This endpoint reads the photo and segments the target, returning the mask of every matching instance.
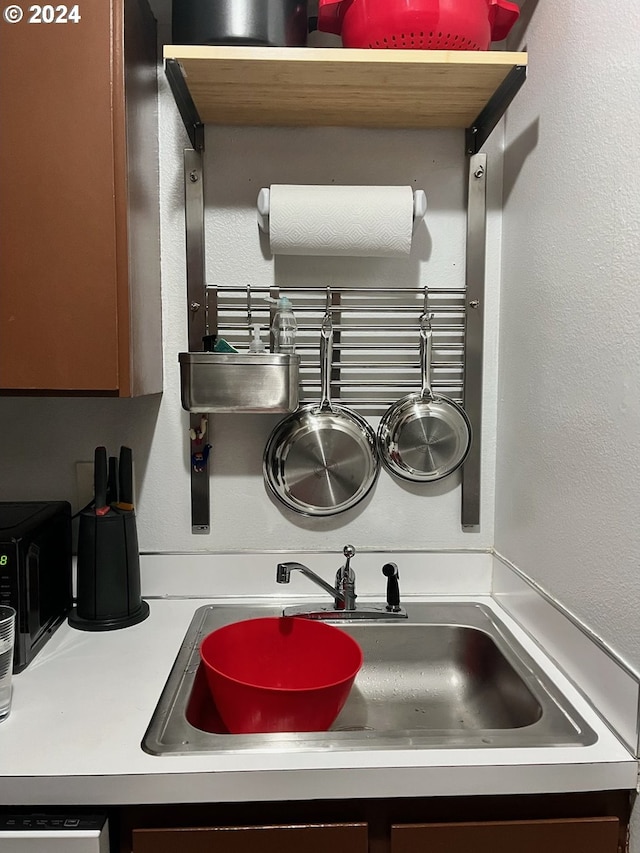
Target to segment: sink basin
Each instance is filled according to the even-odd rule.
[[[404,730],[457,730],[510,729],[532,725],[542,717],[542,707],[488,634],[476,628],[456,625],[402,625],[385,624],[368,627],[355,626],[349,631],[362,647],[366,664],[334,728],[338,730],[352,729],[373,730],[381,732]]]
[[[339,627],[355,637],[364,651],[364,664],[344,707],[329,732],[230,735],[226,730],[211,699],[199,661],[199,645],[204,636],[226,623],[260,616],[281,615],[281,607],[204,606],[196,611],[142,743],[144,750],[154,755],[285,750],[405,749],[447,747],[586,745],[596,742],[595,734],[488,607],[467,602],[448,604],[414,603],[409,606],[407,620],[340,622]]]

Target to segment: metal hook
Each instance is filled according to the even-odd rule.
[[[432,326],[431,322],[434,317],[434,313],[426,311],[421,314],[420,320],[420,327],[422,331],[428,332],[432,332]]]
[[[330,308],[328,308],[324,314],[321,326],[321,336],[326,339],[333,333],[332,314]]]

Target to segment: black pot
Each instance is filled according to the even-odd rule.
[[[173,0],[172,38],[175,44],[282,46],[305,46],[307,42],[308,24],[307,0]]]

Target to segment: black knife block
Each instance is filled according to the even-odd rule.
[[[144,620],[149,614],[149,606],[141,597],[139,554],[135,512],[113,508],[104,515],[96,515],[93,510],[82,512],[80,516],[77,563],[77,604],[69,614],[69,624],[76,629],[91,631],[107,631],[134,625]]]

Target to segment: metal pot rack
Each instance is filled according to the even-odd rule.
[[[318,343],[321,314],[329,300],[334,314],[336,360],[331,374],[332,392],[349,406],[380,415],[389,404],[419,386],[418,319],[424,304],[424,291],[392,288],[303,288],[281,290],[292,300],[299,325],[297,351],[301,356],[301,400],[315,400],[319,387],[318,366]],[[455,289],[428,288],[428,304],[435,317],[434,387],[463,405],[473,426],[473,444],[462,469],[461,525],[467,529],[480,523],[481,435],[486,221],[487,156],[479,151],[526,78],[526,66],[516,65],[465,132],[465,146],[467,161],[467,224],[465,288]],[[184,151],[185,213],[189,351],[200,352],[204,335],[219,334],[239,349],[248,348],[250,324],[259,323],[265,330],[271,326],[268,306],[258,301],[266,294],[275,299],[281,292],[273,287],[224,287],[205,284],[203,172],[204,129],[178,62],[169,58],[166,63],[167,76],[193,147]],[[209,533],[210,521],[207,415],[191,414],[190,435],[192,533]]]
[[[428,308],[434,315],[435,353],[433,387],[462,403],[464,355],[465,289],[433,289],[366,287],[359,288],[303,287],[299,288],[211,286],[207,288],[209,322],[219,335],[239,350],[248,350],[252,324],[259,324],[267,335],[272,326],[275,308],[265,300],[285,295],[292,301],[298,324],[296,352],[300,357],[300,402],[320,400],[319,341],[322,318],[326,310],[331,310],[334,332],[334,355],[331,378],[332,397],[365,414],[379,415],[401,396],[420,388],[419,321],[421,314]],[[273,340],[269,340],[269,348],[273,351]]]

